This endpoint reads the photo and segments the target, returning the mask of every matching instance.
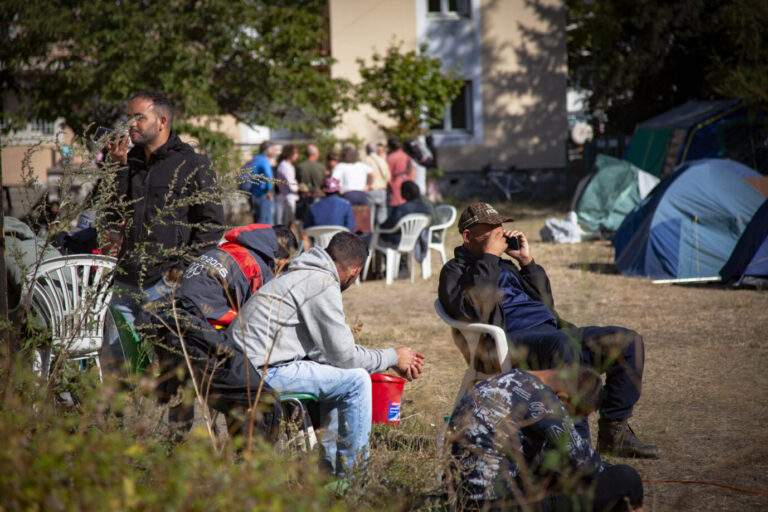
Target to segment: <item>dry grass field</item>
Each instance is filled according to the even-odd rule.
[[[622,325],[642,333],[647,347],[643,394],[630,422],[641,439],[661,446],[665,457],[654,461],[631,461],[644,479],[703,481],[768,492],[768,430],[764,423],[768,408],[768,292],[729,289],[719,285],[656,285],[647,280],[626,278],[614,272],[612,246],[606,242],[590,242],[572,245],[543,244],[538,233],[547,216],[564,217],[564,213],[497,204],[498,209],[519,219],[513,225],[525,233],[531,242],[534,259],[549,272],[557,308],[563,317],[579,325]],[[466,365],[450,338],[449,329],[434,313],[440,263],[438,255],[433,252],[433,276],[427,280],[418,279],[414,284],[402,279],[387,287],[382,280],[355,285],[343,295],[349,324],[361,323],[358,342],[371,347],[409,345],[425,354],[427,365],[421,378],[405,386],[402,424],[393,430],[425,432],[432,439],[451,407]],[[768,496],[750,494],[712,485],[650,482],[645,484],[645,511],[696,510],[768,510]],[[420,458],[409,452],[404,469],[426,480],[430,457]],[[455,227],[450,230],[446,244],[450,255],[460,239]],[[596,419],[592,418],[592,436],[596,437]],[[375,443],[372,461],[377,461]]]

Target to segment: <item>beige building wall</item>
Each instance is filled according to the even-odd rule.
[[[412,0],[330,0],[329,5],[331,55],[337,60],[330,71],[333,77],[344,78],[358,84],[360,80],[357,59],[361,58],[370,64],[370,57],[375,53],[382,54],[393,42],[397,43],[402,42],[405,51],[417,48],[416,19],[416,11]],[[374,122],[389,124],[388,119],[367,106],[362,106],[359,110],[346,113],[334,134],[339,138],[359,137],[364,143],[368,141],[384,142],[384,135]]]
[[[32,146],[25,145],[21,146],[11,146],[3,147],[0,151],[2,155],[2,186],[20,186],[24,184],[23,172],[31,172],[33,178],[42,183],[47,183],[47,172],[54,164],[54,150],[49,146]],[[29,169],[24,163],[26,158],[28,158]]]
[[[523,0],[482,0],[481,21],[483,122],[484,126],[484,151],[472,155],[465,165],[469,165],[472,160],[481,161],[487,152],[495,167],[505,168],[512,164],[525,169],[565,167],[565,142],[567,135],[567,111],[566,98],[567,76],[567,57],[565,37],[565,2],[561,0],[545,0],[534,3]]]
[[[495,170],[506,169],[513,165],[521,169],[564,168],[567,131],[566,95],[567,69],[565,38],[565,0],[544,0],[534,3],[523,0],[473,0],[479,3],[479,19],[473,19],[480,40],[481,68],[479,87],[482,99],[482,122],[480,142],[472,145],[438,146],[440,165],[445,171],[474,171],[489,163]],[[376,2],[372,0],[330,0],[331,52],[336,61],[331,74],[358,82],[356,58],[368,58],[375,51],[382,52],[394,40],[405,40],[407,50],[418,46],[418,24],[426,22],[417,19],[417,12],[427,9],[415,3],[428,0],[400,0],[389,2]],[[345,115],[341,127],[335,132],[339,136],[357,135],[365,140],[383,140],[383,134],[371,120],[374,115],[368,107]]]

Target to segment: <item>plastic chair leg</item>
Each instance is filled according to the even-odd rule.
[[[416,262],[415,257],[413,252],[408,253],[408,262],[410,274],[410,282],[413,283],[415,282],[415,268]]]
[[[440,255],[441,255],[442,265],[445,265],[447,261],[445,250],[443,246],[441,245],[439,249]]]
[[[362,278],[366,281],[368,277],[368,273],[372,258],[376,256],[375,255],[376,250],[374,249],[370,249],[364,265],[364,268],[362,274]]]
[[[421,264],[422,274],[422,279],[428,279],[431,275],[431,249],[427,251],[424,259]]]
[[[308,453],[312,451],[318,443],[317,437],[308,412],[306,407],[300,396],[288,395],[281,395],[280,399],[283,412],[285,418],[290,418],[294,411],[296,415],[294,418],[300,430],[297,437],[288,439],[287,444],[299,448],[299,445],[303,445],[302,451]],[[292,406],[295,410],[291,411]]]
[[[396,264],[395,260],[397,252],[387,248],[386,253],[386,279],[385,284],[388,285],[392,284],[396,275],[397,270],[394,269],[396,265],[399,267],[399,258]]]

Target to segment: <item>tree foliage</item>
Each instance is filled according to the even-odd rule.
[[[660,0],[567,0],[568,33],[567,40],[570,84],[587,92],[591,111],[603,110],[607,115],[609,132],[630,133],[636,123],[692,99],[714,99],[722,96],[743,98],[754,103],[765,103],[766,45],[765,25],[768,14],[768,3],[760,0],[682,0],[671,2]]]
[[[331,78],[327,71],[332,61],[321,45],[327,36],[327,23],[322,14],[323,0],[192,0],[156,1],[93,0],[85,3],[62,0],[8,0],[0,8],[0,84],[23,100],[22,108],[14,113],[17,120],[65,118],[69,126],[78,131],[90,123],[111,124],[120,118],[124,101],[134,92],[144,89],[163,90],[176,104],[183,119],[193,116],[231,114],[246,124],[283,127],[302,132],[330,128],[350,103],[347,81]],[[14,119],[11,112],[3,112],[4,126],[10,127]]]
[[[380,126],[389,135],[396,135],[403,139],[419,135],[425,130],[421,127],[442,121],[445,113],[445,106],[450,104],[460,93],[463,83],[457,71],[452,69],[443,70],[441,60],[424,55],[423,51],[414,51],[402,52],[402,44],[392,44],[383,55],[376,53],[372,56],[370,66],[362,59],[357,60],[362,81],[357,94],[359,102],[369,104],[395,121],[394,126]]]

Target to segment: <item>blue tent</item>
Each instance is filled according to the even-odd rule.
[[[613,239],[617,269],[625,275],[647,277],[656,279],[717,278],[719,274],[754,215],[766,200],[765,196],[746,180],[761,177],[759,173],[737,162],[720,159],[706,159],[686,163],[657,186],[624,220]]]
[[[725,266],[721,269],[720,274],[724,281],[740,284],[747,281],[757,286],[757,280],[768,280],[768,199],[757,211],[743,233]]]

